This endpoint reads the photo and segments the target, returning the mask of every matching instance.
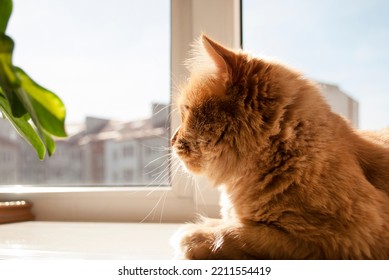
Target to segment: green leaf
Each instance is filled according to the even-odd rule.
[[[43,160],[45,155],[46,149],[44,144],[37,133],[25,117],[20,118],[16,118],[12,116],[10,107],[7,101],[2,94],[0,97],[0,108],[3,113],[15,128],[18,132],[36,151],[40,159]]]
[[[39,132],[48,152],[49,156],[52,156],[54,153],[56,149],[56,145],[53,139],[49,134],[44,131],[40,130]]]
[[[9,19],[12,12],[12,0],[0,0],[0,33],[5,33],[5,32]]]
[[[50,156],[54,153],[56,146],[52,136],[66,137],[65,126],[65,120],[66,112],[65,107],[60,98],[52,92],[42,87],[33,81],[22,69],[13,66],[12,61],[12,55],[14,47],[14,43],[12,39],[5,34],[9,19],[11,15],[13,3],[12,0],[0,0],[0,110],[3,114],[8,119],[23,138],[34,147],[37,152],[40,159],[43,159],[47,150]],[[31,124],[30,119],[35,125],[37,132]]]
[[[18,96],[27,110],[38,129],[42,129],[50,134],[60,137],[66,137],[67,135],[65,131],[65,122],[66,112],[65,107],[60,98],[52,92],[40,86],[31,79],[22,69],[15,67],[15,71],[21,83],[21,87],[17,92]]]
[[[4,34],[0,34],[0,84],[11,107],[12,115],[15,117],[20,117],[27,113],[15,91],[20,87],[21,83],[16,74],[12,65],[12,54],[14,46],[14,43],[12,39]]]

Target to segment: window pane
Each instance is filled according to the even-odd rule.
[[[68,139],[58,139],[56,154],[40,163],[33,149],[20,138],[6,120],[0,119],[0,184],[130,184],[161,185],[169,183],[168,168],[168,156],[170,85],[170,0],[147,0],[143,1],[127,0],[56,0],[17,0],[6,33],[15,40],[14,63],[24,69],[34,80],[59,95],[67,107],[67,125]]]
[[[308,77],[328,85],[327,90],[336,89],[330,86],[335,86],[359,102],[359,127],[363,129],[378,129],[389,125],[389,85],[387,81],[389,74],[389,18],[387,14],[389,7],[389,2],[376,0],[368,1],[317,1],[301,0],[295,1],[279,0],[275,1],[253,0],[243,0],[243,46],[247,50],[275,57],[305,73]],[[334,106],[340,106],[342,101],[338,101]]]

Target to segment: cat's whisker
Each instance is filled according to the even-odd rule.
[[[140,222],[141,223],[142,223],[148,219],[152,214],[155,215],[155,213],[154,213],[156,210],[163,197],[163,196],[162,194],[154,206],[150,211]]]
[[[149,184],[150,186],[154,184],[158,181],[162,182],[169,179],[170,176],[169,171],[170,166],[169,165],[169,160],[171,159],[167,159],[164,161],[165,167],[165,168],[157,174],[155,174],[156,178]],[[146,195],[148,196],[152,194],[152,193],[157,190],[155,189],[151,191]],[[158,166],[157,169],[159,168]]]
[[[164,197],[161,210],[160,215],[159,223],[162,223],[163,214],[165,207],[167,195],[166,191],[163,196],[164,196]]]
[[[173,105],[172,104],[171,109],[168,116],[169,116],[170,119],[174,113],[175,115],[179,110],[179,108],[178,108]]]
[[[185,184],[184,188],[184,192],[188,192],[189,187],[193,186],[193,179],[194,179],[193,175],[187,172],[183,172],[182,174],[186,176]],[[180,168],[182,168],[181,164],[179,167]]]
[[[164,106],[162,106],[162,108],[156,112],[154,112],[154,115],[156,115],[164,111],[172,106],[172,104],[167,104]]]
[[[197,191],[198,193],[198,197],[199,195],[200,199],[199,201],[204,205],[205,211],[206,212],[208,212],[208,207],[200,187],[198,181],[194,179],[194,184]],[[196,201],[198,201],[197,199]]]
[[[156,180],[157,178],[158,180],[158,176],[162,175],[161,174],[168,176],[169,174],[170,162],[170,158],[166,158],[161,166],[159,166],[153,170],[158,170],[163,164],[164,166],[163,171],[162,169],[159,173],[153,174],[150,176],[155,177],[157,176]]]
[[[159,166],[158,166],[153,169],[149,171],[144,173],[146,175],[151,175],[153,177],[157,176],[153,173],[158,170],[159,170],[162,165],[166,165],[164,164],[168,165],[169,164],[168,160],[165,160],[164,163],[163,162],[161,166]],[[160,173],[167,172],[168,170],[168,166],[164,168],[164,170],[158,172]]]
[[[175,162],[176,166],[173,166],[173,170],[171,174],[171,180],[173,180],[179,171],[181,167],[180,164],[181,163],[176,163]],[[173,163],[174,165],[174,162]]]
[[[180,80],[179,77],[178,77],[173,73],[172,72],[171,82],[172,92],[176,92],[180,93],[182,88],[182,83],[178,82]]]
[[[144,167],[145,168],[149,166],[151,164],[166,157],[169,157],[170,155],[171,154],[167,154],[163,155],[159,157],[158,157],[151,161],[147,163]]]
[[[154,179],[153,182],[152,181],[149,185],[148,183],[148,187],[153,187],[153,189],[149,191],[146,195],[147,196],[149,196],[158,190],[158,187],[161,187],[162,184],[158,184],[156,187],[156,180],[157,180],[159,179]],[[167,176],[166,179],[168,178]]]
[[[158,181],[162,182],[168,179],[169,177],[169,175],[167,171],[166,173],[167,169],[166,167],[164,171],[159,173],[160,174],[155,174],[156,178],[155,177],[154,181]]]

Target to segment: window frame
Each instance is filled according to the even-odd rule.
[[[171,178],[171,186],[150,187],[142,186],[54,186],[50,185],[38,186],[20,185],[4,186],[0,187],[0,200],[27,200],[33,204],[33,212],[37,220],[46,221],[98,221],[121,222],[182,222],[194,219],[198,213],[216,218],[219,214],[219,193],[216,188],[211,188],[209,182],[203,178],[194,177],[193,180],[181,170]],[[173,79],[171,87],[171,120],[170,125],[171,131],[175,131],[180,121],[174,102],[175,98],[179,93],[174,85],[184,82],[188,75],[187,70],[183,64],[189,53],[191,44],[204,32],[211,37],[232,48],[241,48],[241,0],[171,0],[171,75]],[[172,175],[174,166],[170,171]]]

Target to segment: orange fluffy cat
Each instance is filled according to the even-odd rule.
[[[389,138],[381,134],[367,133],[363,134],[352,129],[344,119],[332,112],[320,94],[317,86],[301,74],[280,63],[250,56],[244,52],[227,49],[203,35],[199,45],[205,53],[190,60],[191,75],[178,100],[182,124],[172,138],[172,144],[175,152],[190,172],[207,176],[214,184],[222,189],[222,219],[204,219],[195,224],[187,224],[177,234],[177,257],[188,259],[389,259]]]

